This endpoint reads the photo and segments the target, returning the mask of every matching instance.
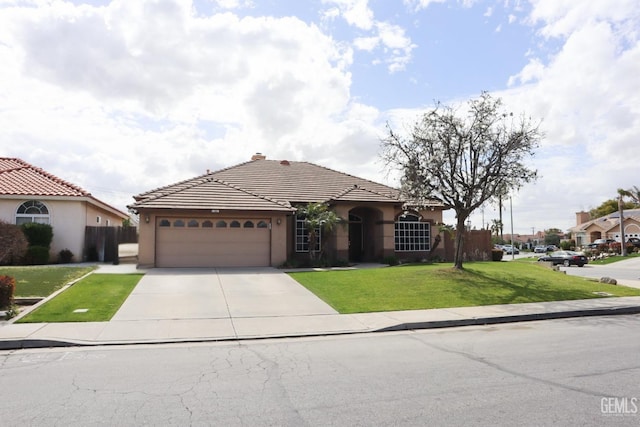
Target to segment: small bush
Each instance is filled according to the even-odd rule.
[[[21,228],[14,224],[10,224],[1,220],[0,221],[0,265],[17,264],[22,259],[27,249],[28,243],[26,238]]]
[[[53,237],[53,230],[52,226],[48,224],[32,223],[27,223],[22,225],[22,229],[29,243],[29,246],[40,246],[48,248],[50,247]]]
[[[59,252],[58,260],[60,264],[67,264],[72,262],[73,260],[74,254],[68,249],[64,249]]]
[[[30,246],[27,250],[25,258],[25,264],[30,265],[40,265],[47,264],[49,260],[49,248],[42,246]]]
[[[492,259],[492,261],[501,261],[503,258],[504,252],[500,249],[493,249],[491,253]]]
[[[9,308],[13,305],[15,288],[15,279],[10,276],[2,275],[4,276],[0,276],[0,309]]]
[[[382,261],[383,264],[387,264],[391,266],[394,266],[399,264],[399,261],[397,257],[395,256],[387,256],[383,258]]]

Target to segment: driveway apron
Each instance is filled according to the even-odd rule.
[[[151,270],[143,277],[111,321],[136,320],[210,319],[242,317],[258,317],[336,314],[336,311],[286,274],[274,268],[176,268],[166,269],[159,268]]]

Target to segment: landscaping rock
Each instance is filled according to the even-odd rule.
[[[608,277],[601,277],[599,281],[599,282],[608,284],[617,285],[617,283],[616,279]]]

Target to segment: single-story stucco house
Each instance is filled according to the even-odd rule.
[[[53,229],[53,238],[50,250],[51,259],[55,260],[59,252],[64,249],[70,250],[77,261],[82,261],[84,252],[85,232],[87,226],[121,226],[123,220],[129,218],[127,214],[95,198],[87,191],[55,176],[18,158],[0,157],[0,219],[6,222],[19,225],[31,222],[50,224]]]
[[[287,260],[308,258],[309,243],[302,219],[296,216],[297,207],[312,202],[326,203],[343,220],[330,235],[321,235],[327,255],[332,258],[357,262],[378,261],[389,256],[405,259],[427,258],[430,254],[442,219],[443,204],[437,200],[427,200],[418,210],[408,207],[397,189],[308,162],[280,160],[269,160],[258,152],[250,161],[173,184],[138,195],[130,208],[139,214],[139,244],[138,261],[140,267],[280,266]]]
[[[591,220],[588,212],[581,211],[576,213],[576,219],[577,225],[570,229],[571,239],[575,241],[577,246],[583,246],[593,242],[598,239],[612,239],[620,242],[620,215],[617,211],[605,216]],[[623,211],[623,227],[625,236],[625,240],[631,237],[635,237],[640,238],[640,209],[627,209]]]

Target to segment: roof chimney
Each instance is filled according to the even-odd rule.
[[[589,221],[590,220],[590,216],[588,212],[582,211],[576,213],[576,221],[577,225],[580,225]]]
[[[252,156],[251,159],[252,161],[259,160],[265,160],[266,158],[266,156],[259,152],[258,152]]]

